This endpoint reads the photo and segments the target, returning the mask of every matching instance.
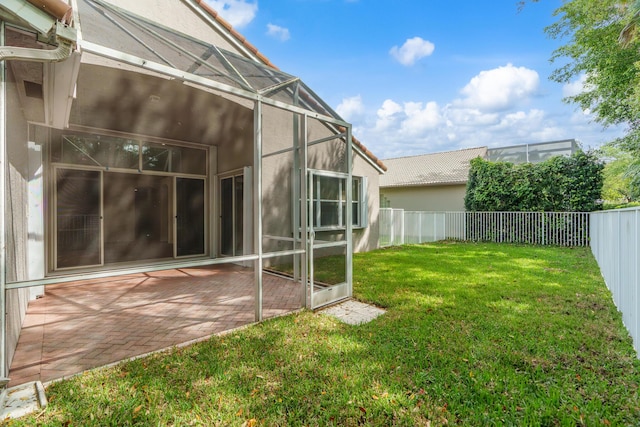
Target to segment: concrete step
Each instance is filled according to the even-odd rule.
[[[0,397],[0,421],[13,418],[18,418],[31,413],[44,409],[47,405],[47,401],[44,388],[40,381],[35,381],[16,386],[8,389],[4,389]]]

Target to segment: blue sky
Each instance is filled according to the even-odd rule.
[[[554,22],[553,12],[563,0],[547,0],[528,4],[519,12],[516,0],[469,1],[427,0],[207,0],[212,6],[281,70],[299,77],[353,126],[354,135],[381,159],[481,146],[500,146],[575,138],[586,148],[596,147],[621,135],[624,128],[602,128],[590,114],[562,101],[563,96],[581,90],[581,79],[566,85],[551,82],[548,77],[556,66],[549,61],[552,53],[563,42],[547,38],[543,28]]]

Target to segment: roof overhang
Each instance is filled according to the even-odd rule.
[[[47,36],[55,29],[57,19],[45,11],[26,1],[22,0],[0,0],[0,17],[10,22],[15,22],[27,26],[40,34]]]

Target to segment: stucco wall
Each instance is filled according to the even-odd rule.
[[[23,116],[16,85],[12,73],[8,70],[7,99],[7,158],[8,162],[5,206],[6,240],[6,276],[8,282],[27,279],[27,244],[28,240],[27,225],[27,197],[29,169],[27,124]],[[24,289],[7,291],[7,319],[6,340],[7,352],[7,370],[14,355],[29,299],[29,289]]]
[[[372,250],[378,248],[379,226],[378,220],[379,208],[379,180],[380,174],[371,164],[359,155],[354,154],[353,159],[353,176],[359,176],[366,177],[367,186],[366,190],[367,216],[367,227],[362,229],[354,229],[354,237],[353,246],[354,252],[362,252]]]
[[[152,0],[109,0],[108,2],[116,6],[180,32],[210,43],[229,51],[236,52],[238,51],[227,39],[213,29],[204,19],[198,18],[193,9],[182,1]]]
[[[390,201],[390,207],[412,211],[464,211],[464,198],[466,191],[466,184],[461,185],[428,186],[418,187],[386,188],[380,188],[380,194]]]

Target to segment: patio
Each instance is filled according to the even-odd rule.
[[[107,280],[88,280],[47,286],[45,296],[30,303],[9,373],[11,386],[37,380],[47,382],[79,373],[83,371],[207,337],[254,322],[254,270],[228,264],[212,267],[187,268],[121,276]],[[299,283],[266,273],[263,277],[263,318],[270,318],[302,308],[302,290]]]

